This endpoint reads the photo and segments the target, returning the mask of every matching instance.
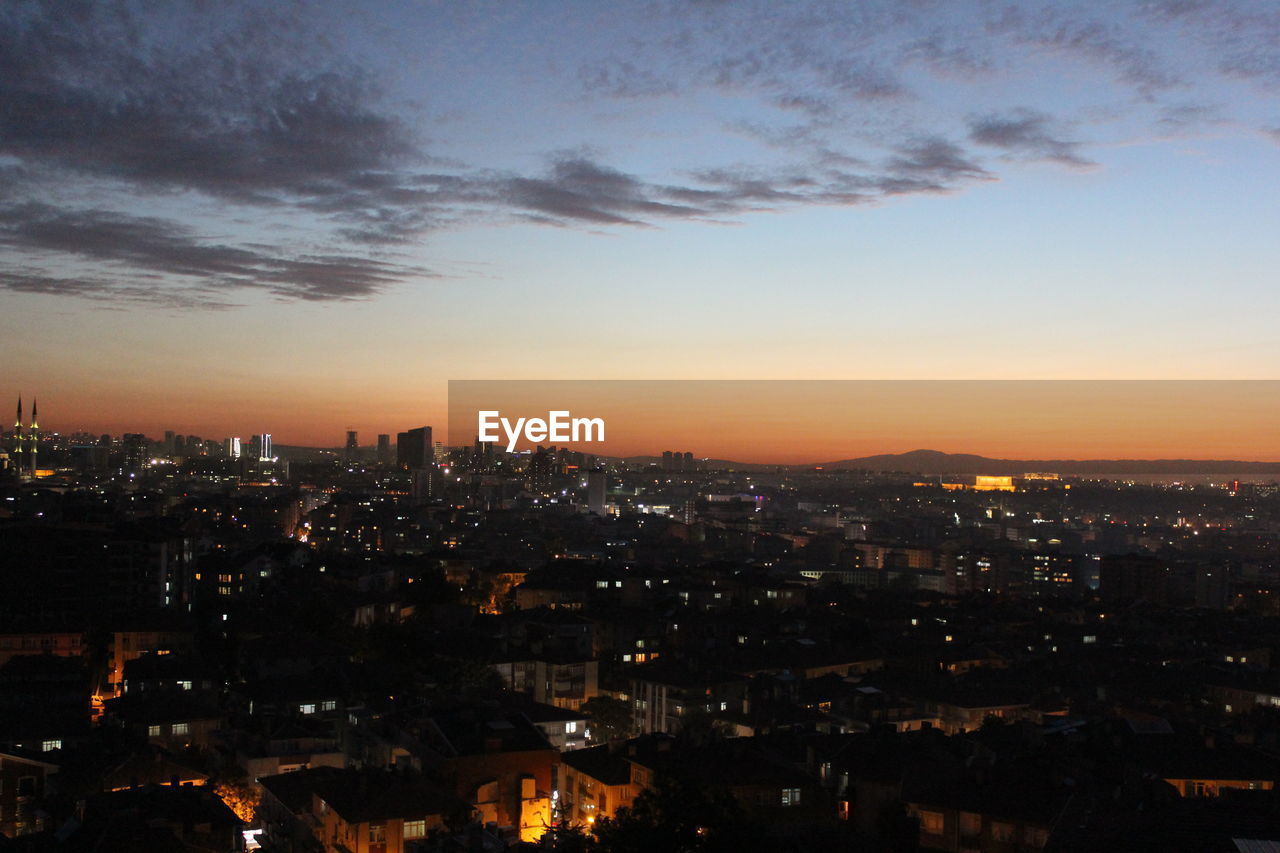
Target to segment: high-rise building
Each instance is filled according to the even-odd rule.
[[[124,454],[123,461],[123,470],[128,473],[138,473],[143,470],[147,456],[148,442],[144,434],[125,434],[122,441]]]
[[[259,459],[268,460],[274,458],[272,442],[272,434],[268,433],[262,433],[259,437]]]
[[[692,472],[696,470],[694,457],[692,452],[664,451],[662,456],[661,467],[663,471],[678,472]]]
[[[232,437],[224,439],[225,455],[229,458],[234,459],[238,459],[242,456],[241,442],[240,437]]]
[[[345,457],[348,461],[355,460],[359,454],[358,434],[356,430],[348,430],[346,434],[345,453]]]
[[[545,450],[540,449],[531,457],[527,470],[527,480],[532,491],[542,494],[546,494],[550,491],[553,474],[553,456]]]
[[[605,514],[607,487],[607,475],[603,469],[597,468],[588,471],[588,508],[590,512],[601,516]]]
[[[377,459],[379,463],[385,464],[391,462],[391,447],[389,434],[379,434],[377,437]]]
[[[432,427],[424,426],[397,434],[396,461],[399,466],[411,469],[418,469],[425,468],[433,464],[435,460],[434,447],[432,439]]]

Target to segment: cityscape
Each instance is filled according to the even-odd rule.
[[[1228,849],[1236,837],[1266,838],[1276,831],[1280,689],[1272,663],[1280,614],[1280,485],[1276,476],[1113,478],[1042,471],[1014,475],[942,473],[950,454],[921,452],[878,457],[883,469],[720,464],[683,449],[623,460],[550,445],[507,453],[501,441],[446,447],[427,425],[363,441],[351,430],[330,448],[278,447],[269,433],[245,437],[66,435],[39,429],[35,402],[6,435],[0,518],[1,833],[20,849],[139,849],[387,851],[542,849],[979,850]]]
[[[1278,853],[1280,846],[1280,296],[1280,4],[1248,0],[465,0],[9,0],[0,4],[0,342],[0,463],[0,853]]]

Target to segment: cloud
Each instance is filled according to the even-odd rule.
[[[664,202],[658,199],[659,191],[635,177],[595,163],[581,156],[566,156],[554,163],[549,175],[539,178],[514,177],[500,183],[497,190],[510,205],[559,221],[574,220],[599,224],[616,224],[639,225],[648,217],[701,216],[705,211],[687,205]]]
[[[253,19],[205,47],[182,49],[145,41],[145,29],[124,4],[93,6],[81,16],[60,14],[61,4],[52,2],[28,18],[12,11],[0,20],[0,55],[8,57],[0,71],[0,154],[54,164],[77,172],[139,184],[185,189],[261,204],[288,200],[322,204],[327,197],[360,189],[360,178],[396,168],[415,157],[415,142],[400,120],[376,109],[377,88],[365,72],[337,63],[310,69],[301,58],[266,49],[260,25],[277,32],[284,27]]]
[[[6,261],[0,265],[0,287],[17,291],[114,298],[168,305],[228,305],[236,291],[259,290],[281,299],[320,300],[348,300],[368,297],[408,278],[431,275],[425,270],[353,255],[323,252],[291,252],[272,246],[247,247],[201,240],[190,228],[171,221],[101,210],[70,210],[34,203],[0,209],[0,245],[5,248]],[[58,276],[40,272],[39,261],[53,257],[89,263],[94,272],[84,276]]]
[[[621,98],[651,97],[674,94],[679,90],[676,82],[661,75],[653,69],[641,66],[632,61],[611,59],[593,64],[581,64],[578,71],[578,79],[583,88],[591,93]]]
[[[1089,139],[1105,138],[1108,124],[1131,136],[1135,117],[1162,130],[1267,124],[1261,115],[1239,118],[1195,82],[1269,84],[1280,76],[1280,16],[1255,4],[1190,0],[1152,0],[1118,9],[1060,3],[688,3],[620,4],[591,20],[590,37],[571,44],[512,41],[537,64],[576,97],[534,104],[539,111],[564,111],[565,139],[531,121],[539,143],[525,145],[523,105],[507,111],[486,101],[481,150],[495,162],[462,163],[437,157],[419,130],[426,123],[415,87],[436,84],[410,75],[432,73],[389,52],[372,63],[359,61],[352,45],[385,49],[375,30],[323,3],[185,2],[13,0],[0,8],[0,288],[138,303],[221,306],[256,293],[282,299],[337,301],[368,298],[433,274],[420,263],[404,262],[440,229],[515,221],[562,227],[649,227],[665,221],[709,221],[817,205],[862,206],[905,194],[950,192],[992,180],[1007,160],[1045,160],[1080,169],[1094,165],[1074,130],[1089,122]],[[607,138],[609,120],[635,131],[637,114],[653,121],[651,136],[614,138],[644,168],[627,171],[580,137]],[[471,33],[442,30],[472,63],[504,45],[514,14]],[[1032,92],[1039,70],[1086,73],[1056,112]],[[445,100],[447,110],[464,119],[437,132],[466,131],[466,108]],[[445,79],[462,80],[474,69],[449,66]],[[636,148],[654,140],[656,150],[636,159]]]
[[[889,164],[891,170],[895,175],[932,181],[940,187],[962,180],[990,178],[989,173],[978,165],[955,143],[940,137],[932,137],[902,146]]]
[[[1079,154],[1080,143],[1061,137],[1055,130],[1053,121],[1047,114],[1024,108],[1001,114],[989,114],[969,119],[970,139],[979,144],[1004,150],[1010,154],[1033,160],[1048,160],[1074,167],[1090,167],[1096,164]]]
[[[0,13],[0,157],[17,164],[0,169],[0,199],[8,200],[0,238],[11,250],[93,260],[136,271],[159,271],[177,281],[174,296],[162,295],[163,281],[148,289],[126,289],[117,276],[92,276],[72,281],[54,274],[6,273],[6,288],[86,295],[90,287],[130,299],[191,302],[193,281],[205,278],[213,289],[258,288],[285,299],[342,300],[369,296],[424,271],[380,260],[370,248],[402,242],[449,218],[447,209],[457,201],[457,178],[415,173],[428,162],[404,123],[381,104],[378,87],[365,71],[339,61],[318,61],[304,28],[262,10],[247,11],[234,28],[221,32],[193,6],[185,9],[184,23],[209,39],[157,37],[126,2],[97,4],[15,3]],[[319,255],[261,251],[199,237],[193,228],[174,222],[100,210],[57,209],[20,202],[71,186],[112,194],[125,204],[147,196],[196,193],[239,208],[266,210],[279,223],[308,224],[337,239],[337,246]]]
[[[1082,9],[1073,6],[1036,8],[1029,13],[1018,6],[1008,6],[988,26],[988,31],[1042,51],[1050,50],[1091,62],[1113,73],[1120,81],[1130,85],[1146,98],[1182,84],[1181,76],[1173,71],[1169,59],[1144,44],[1141,31],[1129,28],[1117,20],[1099,20],[1082,14]]]

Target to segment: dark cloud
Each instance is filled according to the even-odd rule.
[[[979,144],[1002,149],[1010,154],[1029,159],[1048,160],[1075,167],[1086,167],[1097,165],[1079,154],[1079,143],[1062,137],[1055,130],[1053,120],[1045,114],[1029,109],[1022,109],[1004,114],[992,114],[970,118],[970,139]]]
[[[684,184],[656,183],[603,166],[580,154],[558,160],[543,179],[511,178],[494,183],[508,204],[525,209],[535,221],[569,224],[642,225],[654,219],[706,219],[814,205],[855,206],[903,193],[952,191],[975,181],[992,180],[992,176],[955,143],[940,137],[930,137],[902,144],[880,168],[872,169],[854,158],[835,156],[818,159],[806,166],[767,170],[747,166],[689,171]]]
[[[878,64],[854,57],[842,57],[825,62],[821,67],[825,83],[832,90],[840,95],[862,100],[894,100],[910,96],[910,91],[890,70]]]
[[[0,264],[0,287],[17,291],[109,296],[165,304],[229,304],[235,290],[261,290],[281,299],[348,300],[369,297],[404,279],[429,275],[428,271],[363,257],[327,252],[301,253],[256,244],[251,247],[202,240],[188,227],[166,220],[99,210],[70,210],[34,203],[0,209],[0,244],[5,250],[6,263]],[[78,278],[40,273],[39,261],[51,257],[88,262],[95,273]]]
[[[83,15],[62,15],[60,2],[33,11],[39,4],[16,4],[0,20],[0,113],[0,154],[57,165],[88,174],[140,184],[186,189],[257,203],[287,201],[321,204],[332,195],[371,189],[358,185],[361,178],[400,167],[415,156],[415,143],[401,122],[374,108],[378,89],[364,72],[338,63],[308,69],[303,61],[267,49],[257,28],[271,23],[253,19],[205,47],[191,49],[145,42],[145,31],[126,4],[95,4]]]
[[[12,250],[106,262],[122,270],[161,271],[179,283],[157,281],[152,289],[123,287],[115,276],[94,276],[73,281],[58,275],[9,272],[3,282],[7,288],[85,295],[91,288],[140,302],[149,291],[157,301],[187,304],[199,279],[217,288],[259,288],[285,299],[337,300],[366,297],[422,271],[378,260],[367,247],[402,242],[447,219],[458,192],[457,178],[416,174],[425,161],[408,129],[381,104],[377,86],[362,69],[318,56],[320,47],[292,17],[272,18],[269,10],[244,11],[235,28],[221,32],[199,5],[184,8],[184,23],[196,31],[190,39],[154,36],[127,2],[98,3],[13,3],[0,11],[0,155],[20,165],[0,169],[0,198],[8,201],[0,240]],[[333,222],[338,247],[317,257],[268,251],[201,238],[189,227],[166,221],[94,210],[61,210],[20,201],[66,185],[117,187],[121,197],[192,192],[251,208],[266,208],[282,221]]]
[[[940,189],[962,180],[990,178],[988,172],[979,166],[955,143],[939,137],[932,137],[903,146],[889,164],[892,178],[930,181]]]
[[[374,74],[352,59],[340,33],[312,32],[305,4],[15,0],[0,6],[0,287],[168,305],[228,305],[237,293],[261,292],[283,299],[363,299],[430,273],[395,258],[441,228],[510,219],[556,226],[646,226],[666,220],[712,220],[810,205],[861,205],[899,194],[944,192],[995,179],[992,164],[1009,159],[1047,160],[1078,168],[1093,165],[1069,131],[1083,117],[1115,122],[1140,96],[1142,114],[1164,130],[1233,119],[1201,91],[1178,91],[1187,72],[1168,45],[1196,44],[1213,58],[1215,73],[1266,84],[1280,79],[1280,15],[1261,4],[1184,0],[1148,0],[1112,13],[1077,4],[974,4],[959,11],[947,3],[660,3],[645,7],[638,28],[623,21],[598,58],[567,60],[568,84],[599,98],[652,98],[655,114],[666,96],[687,97],[735,137],[732,156],[704,146],[705,160],[664,174],[630,174],[583,150],[551,155],[544,170],[507,170],[435,160]],[[1103,120],[1095,102],[1073,116],[978,106],[965,138],[949,139],[955,108],[930,101],[936,83],[964,86],[1040,59],[1045,50],[1104,70],[1113,81],[1102,106],[1125,104]],[[188,197],[207,214],[197,224],[138,214],[139,210],[175,210]],[[299,238],[296,247],[266,240],[238,223],[265,221]],[[765,149],[759,162],[725,162],[756,150]],[[632,13],[614,9],[601,26]]]
[[[657,199],[655,188],[632,176],[597,164],[578,155],[559,159],[545,178],[512,178],[498,184],[501,194],[512,206],[560,220],[574,220],[598,224],[642,224],[646,217],[699,216],[704,212],[688,205],[667,203]]]

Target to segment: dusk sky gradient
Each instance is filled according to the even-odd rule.
[[[1276,378],[1280,253],[1280,4],[1251,2],[1011,3],[489,2],[315,3],[15,2],[0,4],[0,328],[6,393],[39,396],[46,429],[198,433],[211,439],[269,430],[280,444],[337,445],[348,426],[363,437],[443,420],[449,378]]]

